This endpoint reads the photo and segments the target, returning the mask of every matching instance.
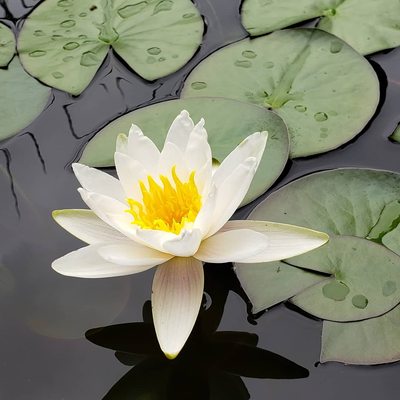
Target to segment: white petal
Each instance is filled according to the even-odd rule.
[[[141,242],[157,250],[177,256],[184,257],[192,256],[197,250],[200,244],[203,235],[199,229],[186,230],[184,229],[177,235],[172,233],[159,230],[141,229],[137,229],[135,234]]]
[[[141,180],[147,183],[147,177],[149,173],[140,162],[125,154],[116,152],[114,156],[115,164],[118,175],[122,186],[125,193],[125,197],[124,202],[127,197],[137,200],[137,201],[141,201],[142,197],[139,181]]]
[[[127,241],[123,243],[115,243],[108,245],[104,245],[98,249],[99,255],[107,261],[120,265],[129,266],[129,265],[134,266],[135,265],[139,266],[144,265],[157,265],[165,262],[172,258],[173,256],[139,244],[133,241]]]
[[[125,195],[120,182],[112,176],[106,173],[96,169],[77,163],[73,163],[72,167],[76,177],[80,183],[83,188],[89,191],[99,193],[116,199],[120,201],[124,200]]]
[[[120,152],[126,154],[128,154],[128,137],[124,134],[122,133],[117,136],[116,145],[116,152]]]
[[[158,340],[161,348],[168,358],[172,359],[176,357],[182,349],[190,334],[196,321],[202,300],[204,285],[204,276],[203,267],[201,262],[192,258],[175,258],[158,267],[155,274],[152,291],[152,307],[154,324]]]
[[[207,139],[207,133],[204,127],[205,122],[202,118],[196,126],[195,126],[190,134],[184,154],[187,166],[190,171],[197,171],[204,165],[208,162],[212,162],[212,155],[210,146]]]
[[[152,141],[151,139],[144,135],[140,128],[136,125],[132,125],[129,132],[128,141],[128,155],[143,165],[145,169],[154,173],[155,171],[155,167],[157,164],[160,156],[160,152],[157,147]]]
[[[194,128],[194,124],[187,111],[183,110],[175,119],[172,123],[167,135],[166,139],[165,144],[170,143],[174,144],[183,152],[185,151],[189,137],[189,135]]]
[[[257,161],[257,168],[265,149],[268,136],[268,132],[262,131],[264,132],[257,132],[249,136],[244,140],[227,156],[216,170],[213,179],[214,183],[218,186],[230,175],[235,168],[250,157],[254,157]]]
[[[203,238],[207,235],[211,225],[216,203],[217,195],[217,190],[215,186],[213,186],[205,198],[202,199],[203,203],[201,208],[193,224],[193,229],[198,229],[202,232]]]
[[[258,232],[264,236],[267,240],[268,246],[265,250],[253,256],[238,260],[243,263],[252,263],[267,262],[285,259],[299,255],[315,249],[323,245],[329,240],[329,236],[324,233],[301,227],[285,224],[263,221],[240,220],[236,221],[229,221],[220,231],[225,232],[238,229],[250,229]]]
[[[217,188],[217,196],[214,214],[212,220],[212,224],[206,236],[210,236],[217,232],[230,218],[239,206],[247,192],[256,171],[257,161],[254,157],[250,157],[246,161],[235,168],[232,172]]]
[[[99,218],[92,210],[66,209],[68,210],[56,210],[51,214],[57,223],[70,233],[86,243],[91,244],[115,242],[119,240],[125,240],[126,237]]]
[[[224,232],[220,232],[203,241],[198,251],[193,257],[205,262],[218,263],[233,262],[256,255],[266,249],[268,245],[268,241],[261,233],[247,229],[239,229]]]
[[[119,276],[132,274],[144,271],[153,267],[153,265],[131,266],[124,266],[113,264],[104,260],[98,253],[98,249],[100,245],[91,245],[72,252],[56,260],[52,264],[52,268],[59,273],[68,276],[87,278],[101,278]]]
[[[176,167],[176,173],[180,180],[185,181],[189,178],[189,171],[186,165],[182,151],[174,144],[170,142],[166,142],[159,159],[158,168],[157,166],[158,173],[163,175],[171,179],[172,176],[171,173],[173,167]]]

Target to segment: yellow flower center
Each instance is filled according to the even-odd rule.
[[[201,207],[201,196],[198,191],[194,178],[196,173],[192,171],[187,182],[182,182],[178,177],[176,173],[175,165],[172,169],[172,180],[165,176],[161,175],[159,177],[162,185],[158,184],[151,175],[147,177],[148,183],[148,189],[143,181],[139,181],[142,194],[142,203],[130,198],[127,199],[130,209],[126,211],[133,216],[134,220],[132,223],[137,225],[144,229],[160,230],[177,234],[179,234],[185,225],[194,221]]]

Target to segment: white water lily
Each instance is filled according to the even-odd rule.
[[[211,152],[203,119],[195,126],[187,111],[182,111],[170,126],[162,152],[133,124],[128,136],[122,134],[117,138],[115,163],[119,180],[104,172],[79,164],[73,164],[73,170],[82,187],[77,189],[90,210],[58,210],[53,213],[55,220],[65,229],[89,245],[55,260],[51,266],[59,273],[70,276],[90,278],[101,278],[138,273],[157,266],[152,287],[152,309],[156,333],[161,348],[168,358],[175,358],[183,347],[194,325],[201,305],[204,283],[203,262],[218,263],[232,262],[253,263],[285,259],[317,248],[329,240],[326,234],[290,225],[248,220],[228,221],[242,201],[250,185],[264,151],[268,132],[257,132],[248,137],[231,152],[217,169],[213,169]]]

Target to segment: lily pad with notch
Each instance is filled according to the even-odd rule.
[[[291,157],[307,156],[332,150],[352,139],[363,129],[375,112],[379,99],[379,83],[375,72],[368,62],[353,49],[340,39],[323,31],[315,29],[295,29],[275,32],[269,36],[243,40],[228,46],[214,53],[199,64],[188,77],[182,92],[182,97],[212,96],[229,98],[244,101],[274,110],[281,116],[288,126],[291,137]]]
[[[386,0],[382,1],[370,0],[298,0],[294,2],[290,0],[245,0],[241,8],[242,23],[247,31],[253,36],[263,34],[314,18],[320,18],[317,24],[317,28],[327,31],[341,38],[362,54],[368,54],[400,45],[400,3],[396,0]]]
[[[81,163],[96,167],[114,166],[114,156],[116,139],[119,133],[127,133],[132,123],[138,125],[146,135],[152,139],[158,147],[162,148],[170,124],[183,108],[189,111],[192,119],[196,122],[204,117],[214,159],[218,162],[222,161],[241,141],[254,132],[265,130],[269,132],[267,147],[251,186],[243,202],[246,204],[258,197],[270,187],[281,173],[287,161],[289,149],[289,139],[286,126],[280,117],[274,113],[257,106],[228,99],[214,98],[197,98],[193,99],[172,100],[145,107],[126,114],[107,125],[87,144],[80,159]]]
[[[14,34],[11,29],[4,24],[0,23],[0,67],[4,67],[8,65],[15,53],[15,47],[16,43]]]
[[[114,0],[45,0],[29,15],[22,28],[18,42],[18,48],[22,62],[28,72],[50,86],[78,95],[88,86],[106,56],[110,46],[125,60],[132,69],[145,79],[152,80],[165,76],[181,68],[194,54],[202,41],[203,21],[197,9],[190,0]]]

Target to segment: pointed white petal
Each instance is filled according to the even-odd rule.
[[[264,236],[268,243],[268,247],[263,251],[253,256],[238,260],[243,263],[252,263],[267,262],[285,259],[299,255],[315,249],[323,245],[329,240],[329,236],[324,233],[301,227],[285,224],[263,221],[240,220],[236,221],[230,221],[220,230],[223,232],[240,229],[249,229],[256,231]]]
[[[185,151],[189,137],[189,135],[194,128],[194,124],[187,111],[183,110],[175,119],[172,123],[167,135],[166,139],[165,144],[170,143],[174,144],[183,152]]]
[[[234,169],[231,173],[217,188],[217,196],[214,214],[212,220],[212,224],[208,233],[207,232],[207,237],[212,235],[218,231],[230,218],[239,206],[247,192],[256,171],[258,161],[253,157],[251,157]]]
[[[128,266],[157,265],[165,262],[172,258],[173,256],[139,244],[133,241],[128,241],[121,243],[115,243],[108,245],[104,245],[98,249],[98,252],[102,258],[109,262],[121,265]]]
[[[51,214],[57,223],[70,233],[86,243],[91,244],[115,242],[119,240],[126,240],[125,236],[99,218],[92,210],[78,209],[69,209],[65,210],[56,210]]]
[[[104,260],[98,253],[98,249],[100,245],[90,245],[72,252],[56,260],[52,264],[52,268],[62,275],[85,278],[101,278],[119,276],[132,274],[144,271],[153,267],[153,265],[131,266],[125,266],[113,264]]]
[[[158,165],[157,169],[158,173],[168,177],[171,180],[171,171],[173,167],[176,167],[176,173],[180,180],[185,181],[189,178],[189,172],[186,165],[182,151],[174,144],[170,142],[166,142],[160,156]]]
[[[254,157],[257,161],[256,169],[257,168],[265,149],[266,143],[267,143],[268,133],[264,131],[265,132],[257,132],[249,136],[244,140],[227,156],[216,170],[213,176],[213,180],[217,187],[229,176],[236,167],[250,157]]]
[[[115,164],[118,176],[120,180],[122,186],[125,193],[125,197],[124,202],[127,197],[137,200],[137,201],[141,201],[142,197],[139,181],[141,180],[147,183],[147,177],[149,173],[140,162],[125,154],[116,152],[114,156]]]
[[[173,259],[158,267],[155,274],[152,291],[152,306],[154,323],[157,336],[161,348],[168,358],[173,359],[178,355],[188,338],[194,326],[201,305],[204,287],[204,276],[203,267],[201,262],[192,258],[173,258]]]
[[[213,186],[207,195],[205,199],[203,197],[203,203],[201,208],[193,224],[193,229],[198,229],[202,232],[202,236],[205,237],[207,235],[211,225],[216,203],[217,195],[217,190],[215,186]]]
[[[255,231],[247,229],[239,229],[223,232],[219,232],[216,234],[203,241],[198,251],[193,257],[205,262],[218,263],[233,262],[256,255],[266,249],[268,245],[268,240],[261,234]]]
[[[128,136],[122,133],[117,136],[116,145],[116,152],[125,153],[123,154],[128,154]]]
[[[80,183],[83,188],[89,191],[99,193],[111,197],[120,201],[124,201],[125,195],[120,182],[112,176],[106,173],[96,169],[77,163],[73,163],[72,167],[76,177]]]
[[[144,135],[140,128],[136,125],[132,125],[129,132],[128,141],[128,155],[143,165],[145,169],[154,173],[155,171],[155,167],[157,164],[160,156],[160,152],[157,147],[152,141],[151,139]]]

